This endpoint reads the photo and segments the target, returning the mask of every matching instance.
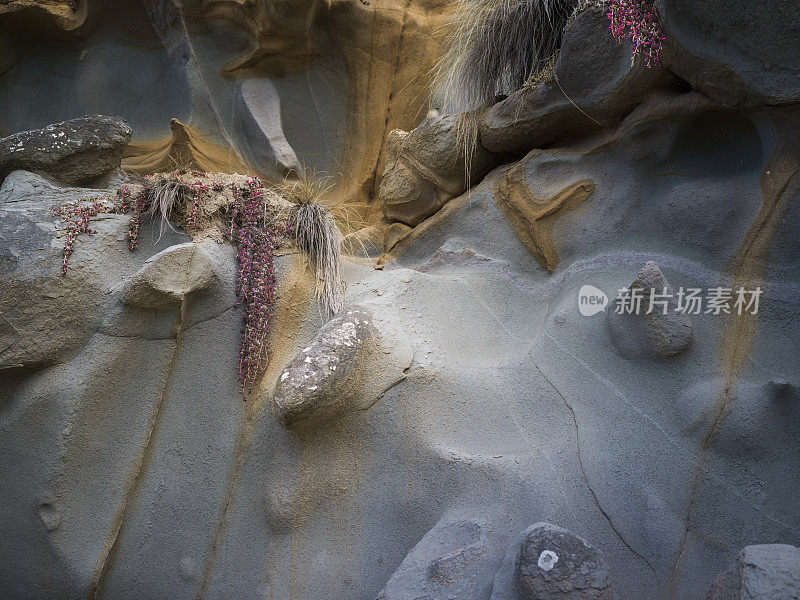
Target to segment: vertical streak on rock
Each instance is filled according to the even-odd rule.
[[[287,283],[288,291],[281,292],[280,297],[285,298],[277,307],[275,318],[280,327],[273,331],[272,347],[273,351],[270,363],[260,382],[248,401],[235,447],[230,478],[214,529],[200,578],[200,584],[194,599],[199,600],[205,599],[218,556],[219,547],[227,530],[229,513],[235,498],[252,439],[253,427],[260,414],[267,395],[263,390],[272,388],[284,364],[288,361],[304,315],[300,309],[309,305],[313,288],[313,283],[297,257],[296,262],[291,268],[292,272]]]
[[[393,68],[392,77],[386,107],[382,135],[379,149],[372,173],[372,185],[371,196],[377,195],[378,173],[383,155],[391,114],[392,104],[395,94],[395,88],[402,54],[405,32],[408,16],[408,12],[412,0],[406,0],[403,12],[398,40],[397,51]]]
[[[787,111],[772,118],[778,132],[778,142],[761,178],[762,205],[741,244],[728,263],[727,270],[733,274],[733,290],[742,287],[749,289],[760,283],[764,267],[774,234],[800,190],[800,129],[793,114]],[[687,506],[683,533],[675,557],[668,584],[668,599],[676,599],[678,578],[700,492],[709,450],[724,421],[742,369],[751,350],[757,327],[757,316],[745,311],[742,315],[731,313],[726,321],[722,341],[722,370],[724,375],[722,390],[709,404],[711,423],[700,441],[699,458],[693,476]]]
[[[162,409],[173,379],[173,374],[180,347],[183,323],[186,315],[187,301],[185,295],[182,300],[180,312],[177,318],[175,341],[161,389],[154,405],[143,445],[129,472],[120,504],[113,518],[106,541],[94,571],[87,593],[88,600],[97,600],[103,597],[105,587],[116,560],[118,549],[118,541],[123,537],[125,524],[129,517],[144,476],[150,466],[162,414]]]

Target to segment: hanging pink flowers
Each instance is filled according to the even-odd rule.
[[[631,65],[633,65],[637,56],[641,54],[647,67],[653,67],[659,64],[662,43],[664,39],[654,5],[648,4],[646,0],[609,0],[608,5],[609,11],[607,15],[610,21],[609,28],[613,37],[619,41],[630,38],[632,47]]]

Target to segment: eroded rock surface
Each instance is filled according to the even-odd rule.
[[[0,140],[0,180],[12,171],[20,169],[49,175],[66,184],[84,183],[119,168],[123,152],[132,135],[132,130],[122,118],[95,115],[90,117],[83,117],[50,125],[42,129],[20,132]]]
[[[722,11],[716,2],[708,0],[697,2],[689,0],[659,0],[657,4],[667,38],[663,58],[664,66],[697,89],[720,103],[753,106],[790,104],[800,101],[800,60],[797,50],[797,40],[800,35],[800,6],[795,2],[780,0],[765,0],[755,3],[744,0],[730,0]]]
[[[425,598],[431,600],[481,600],[488,597],[492,586],[492,577],[499,561],[497,547],[487,537],[491,531],[491,525],[479,519],[453,519],[438,523],[412,549],[378,595],[375,600],[406,600],[410,598]]]
[[[465,157],[464,142],[457,137],[457,121],[462,116],[428,117],[421,125],[409,132],[395,130],[390,133],[386,141],[386,163],[378,194],[378,199],[387,218],[413,227],[438,210],[444,203],[465,191],[470,184],[481,179],[499,161],[499,157],[485,150],[478,144],[469,157]]]
[[[686,301],[681,302],[656,263],[650,260],[645,265],[636,278],[628,287],[627,299],[617,298],[616,306],[611,304],[607,311],[608,328],[613,342],[618,351],[625,357],[671,357],[683,351],[690,345],[693,335],[693,325],[687,310],[695,311],[690,305],[687,309]]]
[[[212,260],[204,249],[192,242],[170,247],[149,258],[137,273],[133,275],[125,290],[124,297],[126,303],[147,309],[159,309],[170,308],[184,300],[188,294],[202,290],[214,284],[218,279]]]
[[[554,77],[537,85],[523,88],[492,107],[484,114],[480,128],[480,141],[487,150],[494,152],[516,152],[549,146],[558,138],[600,130],[616,124],[655,89],[669,86],[672,81],[671,75],[659,67],[647,68],[640,60],[631,66],[629,43],[617,43],[608,33],[608,20],[601,8],[592,7],[578,13],[575,19],[564,31],[562,46],[555,68]]]
[[[800,548],[784,544],[766,544],[746,546],[739,554],[735,562],[727,572],[721,574],[714,580],[707,596],[707,600],[794,600],[800,597]]]

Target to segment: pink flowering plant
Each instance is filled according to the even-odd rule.
[[[241,188],[233,183],[233,205],[230,212],[230,229],[225,235],[237,248],[238,271],[236,289],[238,300],[244,307],[243,324],[238,373],[244,400],[252,389],[256,379],[267,368],[270,358],[268,338],[277,298],[274,258],[278,238],[286,234],[285,220],[267,220],[265,212],[265,189],[259,178],[248,178]],[[130,214],[127,237],[129,249],[133,252],[138,246],[140,229],[143,220],[161,210],[164,218],[176,218],[190,234],[201,229],[202,201],[204,194],[223,192],[225,184],[213,176],[209,183],[207,174],[197,171],[176,171],[158,179],[147,176],[144,185],[136,191],[124,186],[118,189],[114,200],[89,198],[90,203],[70,203],[55,207],[52,212],[66,223],[65,244],[62,254],[62,274],[66,276],[77,239],[82,234],[93,234],[97,231],[89,227],[91,219],[102,213]],[[159,206],[158,185],[168,180],[176,191],[166,206]]]
[[[633,65],[637,56],[643,55],[646,66],[653,67],[659,64],[662,43],[664,39],[654,4],[650,4],[645,0],[608,0],[608,15],[610,22],[609,28],[612,36],[619,41],[630,38],[632,47],[631,65]]]

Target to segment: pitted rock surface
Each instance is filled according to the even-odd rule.
[[[300,429],[325,423],[359,408],[358,401],[365,376],[366,359],[376,342],[377,331],[374,326],[371,312],[364,308],[359,307],[349,309],[325,325],[311,344],[292,360],[279,377],[274,394],[275,417],[281,425],[289,429]]]
[[[584,540],[568,530],[549,523],[536,523],[525,530],[515,563],[513,580],[515,593],[514,600],[610,600],[613,596],[609,570],[603,555]],[[504,597],[496,584],[492,599],[499,600]]]
[[[0,140],[0,181],[13,170],[20,169],[49,175],[66,184],[84,183],[115,170],[120,166],[123,151],[131,139],[132,131],[123,118],[95,115],[82,117],[50,125],[41,129],[20,132]]]

